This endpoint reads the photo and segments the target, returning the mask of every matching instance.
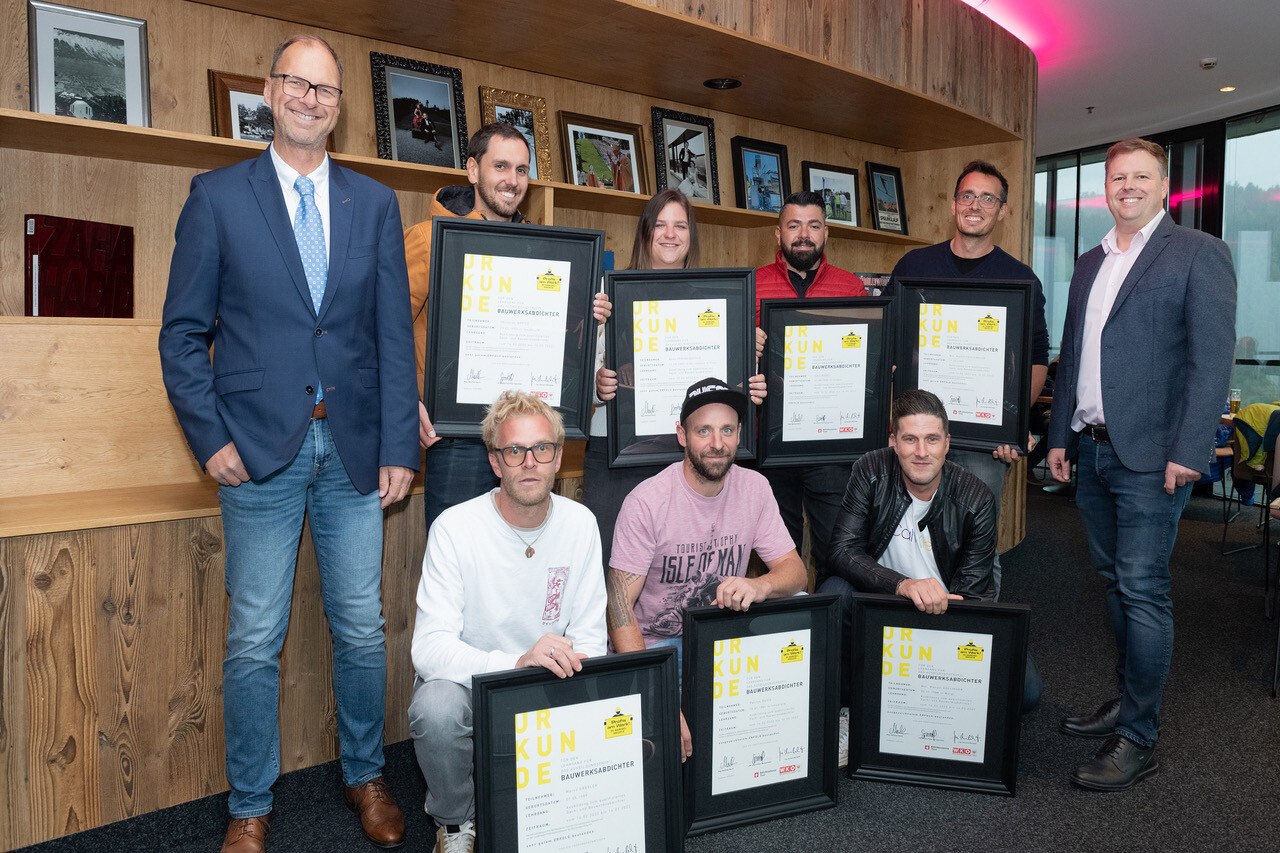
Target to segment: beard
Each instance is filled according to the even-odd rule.
[[[690,463],[697,475],[707,482],[718,482],[723,480],[733,462],[733,455],[716,456],[708,454],[687,454]]]
[[[510,202],[498,195],[498,187],[488,186],[482,183],[477,185],[477,191],[486,206],[492,211],[508,219],[512,217],[518,209],[521,198]]]
[[[791,246],[782,246],[781,250],[785,260],[794,269],[800,271],[807,271],[813,268],[822,257],[825,246],[808,243],[798,243]]]

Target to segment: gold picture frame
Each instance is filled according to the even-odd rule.
[[[552,180],[547,109],[544,97],[509,91],[481,85],[479,90],[483,126],[501,120],[513,125],[525,135],[533,151],[530,179]],[[504,111],[500,116],[499,109]]]

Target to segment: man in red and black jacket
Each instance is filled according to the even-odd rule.
[[[766,335],[760,327],[759,308],[761,299],[868,296],[863,282],[854,274],[826,262],[824,251],[828,232],[822,195],[807,191],[789,194],[784,203],[775,232],[778,246],[775,262],[756,270],[757,358],[762,355]],[[770,483],[784,521],[798,551],[803,540],[804,514],[809,516],[812,552],[818,579],[826,578],[830,538],[849,477],[849,465],[804,465],[760,470]]]

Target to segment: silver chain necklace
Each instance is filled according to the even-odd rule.
[[[497,502],[496,492],[491,498],[495,511],[499,517],[522,543],[526,545],[525,554],[526,558],[532,558],[536,552],[533,546],[545,531],[549,523],[554,506],[554,501],[549,503],[546,518],[535,530],[535,534],[531,540],[527,539],[520,533],[520,529],[510,523],[502,514]]]

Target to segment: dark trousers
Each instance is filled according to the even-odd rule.
[[[841,507],[849,479],[851,465],[813,465],[759,469],[769,482],[783,520],[798,552],[802,549],[805,514],[809,519],[812,555],[817,577],[821,579],[827,575],[827,564],[832,532]]]
[[[424,504],[427,533],[440,514],[450,507],[486,493],[499,484],[490,466],[487,450],[479,438],[444,438],[427,450],[424,475]]]

